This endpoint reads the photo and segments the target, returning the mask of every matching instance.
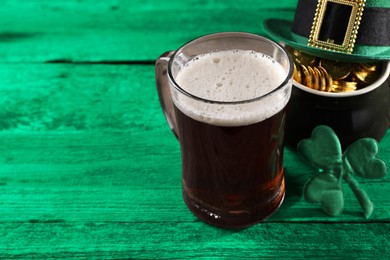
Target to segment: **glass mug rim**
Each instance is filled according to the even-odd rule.
[[[198,37],[186,43],[176,50],[173,54],[169,60],[168,67],[168,78],[173,84],[176,90],[190,98],[206,103],[226,105],[236,105],[249,103],[258,101],[264,98],[273,94],[286,86],[292,78],[294,67],[292,66],[293,62],[291,56],[286,49],[279,44],[265,37],[255,34],[243,32],[219,32],[205,35]],[[172,65],[178,54],[182,52],[185,48],[196,43],[215,38],[213,39],[234,38],[245,38],[255,40],[260,40],[275,46],[285,55],[288,60],[289,67],[285,78],[281,84],[272,90],[260,96],[253,98],[244,100],[236,101],[223,101],[211,100],[200,97],[192,94],[182,88],[176,81],[173,75],[172,70]],[[211,53],[216,51],[205,52],[207,53]]]

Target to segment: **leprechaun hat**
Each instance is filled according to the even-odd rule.
[[[264,30],[270,37],[276,41],[282,42],[294,48],[317,57],[342,61],[352,61],[354,62],[376,60],[390,60],[390,0],[299,0],[296,10],[295,17],[293,21],[278,19],[266,19],[263,23]]]

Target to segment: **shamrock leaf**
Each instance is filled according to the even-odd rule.
[[[344,179],[348,184],[355,195],[363,211],[363,215],[367,220],[372,213],[374,208],[373,204],[369,198],[365,191],[360,188],[357,182],[352,176],[352,175],[347,174],[349,175],[345,175]]]
[[[311,138],[302,140],[298,145],[297,149],[303,158],[312,163],[316,167],[328,171],[337,166],[341,164],[342,152],[340,143],[338,138],[334,131],[329,127],[322,125],[320,125],[313,130]]]
[[[354,179],[352,174],[365,178],[381,178],[385,176],[387,172],[386,163],[377,157],[378,151],[378,143],[373,138],[363,138],[358,140],[349,146],[342,155],[340,141],[339,140],[333,130],[326,126],[320,125],[313,130],[311,138],[303,140],[299,143],[297,148],[302,157],[308,161],[315,167],[324,171],[311,177],[304,187],[304,197],[308,202],[315,203],[320,203],[325,212],[332,216],[340,214],[343,210],[344,202],[341,180],[344,180],[350,187],[362,208],[364,217],[367,218],[372,214],[374,207],[371,201],[365,191],[359,187],[358,182]]]
[[[381,178],[385,176],[387,172],[387,168],[384,161],[376,157],[378,153],[378,144],[375,139],[368,138],[364,138],[355,142],[348,147],[343,155],[346,166],[350,172],[358,176],[366,178]]]
[[[310,178],[306,184],[304,190],[304,197],[306,201],[313,203],[320,203],[324,211],[331,216],[335,216],[340,214],[343,210],[344,205],[344,201],[341,183],[341,180],[334,175],[324,172],[315,175]]]

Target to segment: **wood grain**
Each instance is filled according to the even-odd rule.
[[[349,188],[344,184],[346,206],[342,215],[333,218],[326,215],[318,206],[306,203],[302,198],[302,190],[306,181],[316,171],[306,165],[290,146],[285,149],[286,198],[278,212],[262,223],[241,231],[232,231],[213,228],[200,221],[189,212],[181,198],[181,169],[179,144],[168,128],[160,108],[155,87],[153,61],[164,51],[174,49],[191,39],[204,34],[221,31],[244,31],[262,34],[261,21],[268,17],[292,18],[297,0],[267,1],[180,1],[134,0],[130,1],[60,0],[30,1],[4,0],[0,11],[0,259],[84,258],[103,259],[241,258],[312,259],[324,258],[347,259],[390,259],[390,202],[388,198],[390,177],[379,180],[358,180],[375,205],[374,214],[367,220],[363,218],[358,204]],[[390,163],[390,133],[381,141],[379,156]]]
[[[178,143],[168,128],[160,108],[154,87],[153,66],[46,64],[13,64],[8,66],[3,66],[1,72],[4,97],[0,99],[2,130],[0,134],[0,199],[3,203],[4,213],[0,215],[0,221],[50,221],[54,220],[73,221],[78,219],[84,221],[167,221],[179,215],[183,221],[193,221],[194,217],[189,213],[181,199],[180,151]],[[360,209],[349,188],[345,186],[346,204],[345,214],[331,219],[315,206],[302,201],[302,190],[305,183],[315,171],[304,164],[292,148],[287,148],[285,156],[287,191],[286,198],[281,210],[268,221],[277,222],[364,222]],[[377,206],[369,222],[383,221],[390,222],[390,205],[386,196],[380,194],[387,194],[389,177],[378,181],[359,180]],[[380,157],[390,162],[389,138],[387,135],[381,144]],[[16,78],[13,71],[21,71]]]
[[[7,251],[0,253],[1,258],[109,258],[154,259],[215,258],[219,259],[232,258],[258,259],[263,258],[301,259],[303,258],[316,259],[324,258],[329,259],[375,259],[379,257],[383,259],[390,257],[390,252],[388,244],[390,224],[326,224],[320,225],[314,224],[294,223],[274,224],[264,223],[239,232],[217,229],[198,222],[188,223],[177,222],[141,223],[101,223],[97,222],[77,223],[9,223],[0,225],[0,232],[3,247],[8,247]]]
[[[165,51],[176,49],[186,42],[202,35],[222,31],[242,31],[263,34],[261,21],[268,17],[283,17],[287,19],[293,17],[297,0],[269,1],[247,1],[227,2],[222,0],[214,1],[172,1],[168,3],[155,0],[151,1],[134,0],[130,1],[79,1],[75,0],[67,1],[40,1],[36,0],[27,2],[23,1],[6,1],[0,11],[1,22],[0,35],[0,62],[18,62],[25,61],[30,62],[63,61],[115,61],[154,60]]]
[[[88,221],[151,222],[168,221],[178,218],[182,221],[191,222],[195,219],[185,206],[181,198],[181,179],[179,147],[169,131],[159,132],[151,130],[136,134],[125,132],[102,132],[82,131],[71,133],[0,133],[1,158],[0,169],[0,197],[3,212],[0,216],[0,221],[7,222],[50,221],[57,220],[90,222]],[[390,204],[387,197],[389,178],[376,181],[359,180],[360,184],[377,206],[370,219],[366,220],[362,217],[362,212],[350,189],[344,184],[346,204],[342,215],[332,218],[320,210],[319,206],[309,204],[302,199],[303,186],[312,174],[312,170],[306,168],[302,161],[298,161],[295,152],[287,149],[285,159],[287,192],[285,200],[279,211],[267,221],[280,223],[287,222],[381,222],[390,223]],[[150,135],[146,140],[139,135],[142,135]]]
[[[109,65],[92,65],[88,66],[69,64],[56,64],[15,63],[11,64],[0,64],[0,81],[2,94],[0,98],[0,130],[7,130],[17,129],[25,131],[68,130],[111,129],[126,129],[153,128],[161,126],[163,120],[155,86],[153,66]]]

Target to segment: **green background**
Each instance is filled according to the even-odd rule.
[[[160,108],[155,87],[154,62],[162,52],[176,49],[186,42],[201,35],[223,31],[242,31],[262,34],[261,20],[270,17],[293,19],[296,0],[265,1],[214,1],[107,0],[103,1],[61,0],[32,1],[6,0],[1,2],[0,15],[0,258],[133,258],[137,259],[166,258],[314,258],[350,258],[370,257],[389,258],[390,220],[390,176],[377,180],[358,180],[361,186],[368,194],[376,207],[370,219],[364,219],[358,204],[349,188],[345,188],[345,211],[338,217],[329,217],[316,205],[310,205],[302,199],[303,185],[313,173],[290,148],[285,150],[286,184],[287,188],[285,201],[279,211],[265,222],[239,232],[218,229],[204,224],[190,213],[181,198],[181,169],[179,145],[169,129]],[[390,132],[381,140],[379,156],[390,164]]]

